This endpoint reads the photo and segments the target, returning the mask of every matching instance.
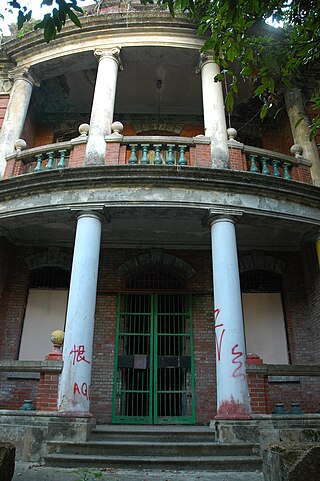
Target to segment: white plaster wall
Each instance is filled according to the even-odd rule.
[[[281,293],[242,293],[246,343],[247,353],[254,353],[258,355],[263,359],[264,363],[271,364],[288,364],[288,353],[285,327],[281,297]]]
[[[53,331],[59,329],[64,330],[67,301],[68,294],[68,290],[31,289],[30,288],[29,292],[23,327],[21,343],[20,347],[19,360],[44,360],[45,356],[51,351],[53,346],[50,340],[50,336]]]

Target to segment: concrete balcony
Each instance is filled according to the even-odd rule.
[[[178,168],[198,167],[211,169],[211,149],[210,140],[201,134],[195,137],[161,136],[123,136],[116,132],[105,137],[106,145],[105,166],[127,165],[143,165],[151,168],[156,165],[160,165]],[[228,143],[231,170],[254,173],[264,177],[268,176],[283,179],[287,181],[293,180],[312,185],[312,180],[310,170],[311,162],[301,156],[299,148],[293,148],[293,156],[287,155],[269,150],[246,145],[231,139]],[[67,142],[61,142],[23,150],[19,148],[13,153],[7,157],[7,164],[4,179],[32,173],[54,170],[62,171],[67,168],[85,167],[85,154],[87,139],[87,135],[83,134],[78,137]]]

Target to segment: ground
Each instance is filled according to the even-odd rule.
[[[262,473],[242,473],[220,472],[198,471],[181,471],[155,470],[150,471],[144,470],[125,470],[104,468],[106,469],[101,470],[102,474],[101,481],[185,481],[186,479],[189,481],[263,481],[263,477]],[[95,476],[83,477],[84,471],[81,476],[81,467],[76,474],[76,469],[50,467],[46,467],[38,463],[36,464],[17,462],[13,481],[93,481]]]

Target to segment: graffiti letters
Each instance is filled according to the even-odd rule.
[[[87,400],[89,399],[90,391],[90,386],[88,386],[88,384],[84,382],[80,387],[78,384],[79,383],[74,383],[73,392],[74,397],[78,394],[84,396]]]
[[[214,312],[215,332],[215,337],[216,349],[218,361],[220,361],[221,357],[222,347],[223,337],[225,333],[225,330],[223,327],[224,325],[223,323],[217,324],[219,315],[220,315],[220,309],[215,309]],[[221,331],[217,332],[217,328],[218,330],[219,328],[223,328],[223,329]]]
[[[73,349],[70,351],[70,355],[73,354],[73,366],[76,363],[82,362],[82,361],[87,363],[90,364],[90,361],[85,358],[85,349],[84,345],[80,345],[78,346],[74,345]]]
[[[232,355],[235,357],[232,359],[232,363],[237,366],[232,375],[232,377],[236,378],[245,379],[245,374],[244,374],[238,371],[243,367],[243,362],[239,359],[243,356],[243,352],[235,350],[238,349],[239,345],[237,344],[235,344],[232,349]]]

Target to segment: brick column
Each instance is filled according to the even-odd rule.
[[[50,371],[42,372],[41,371],[36,402],[36,411],[57,411],[58,404],[58,396],[60,373]],[[58,344],[53,341],[54,343],[54,348],[45,358],[46,361],[62,361],[61,343]],[[55,332],[61,332],[60,330]],[[53,332],[52,338],[54,334]]]

